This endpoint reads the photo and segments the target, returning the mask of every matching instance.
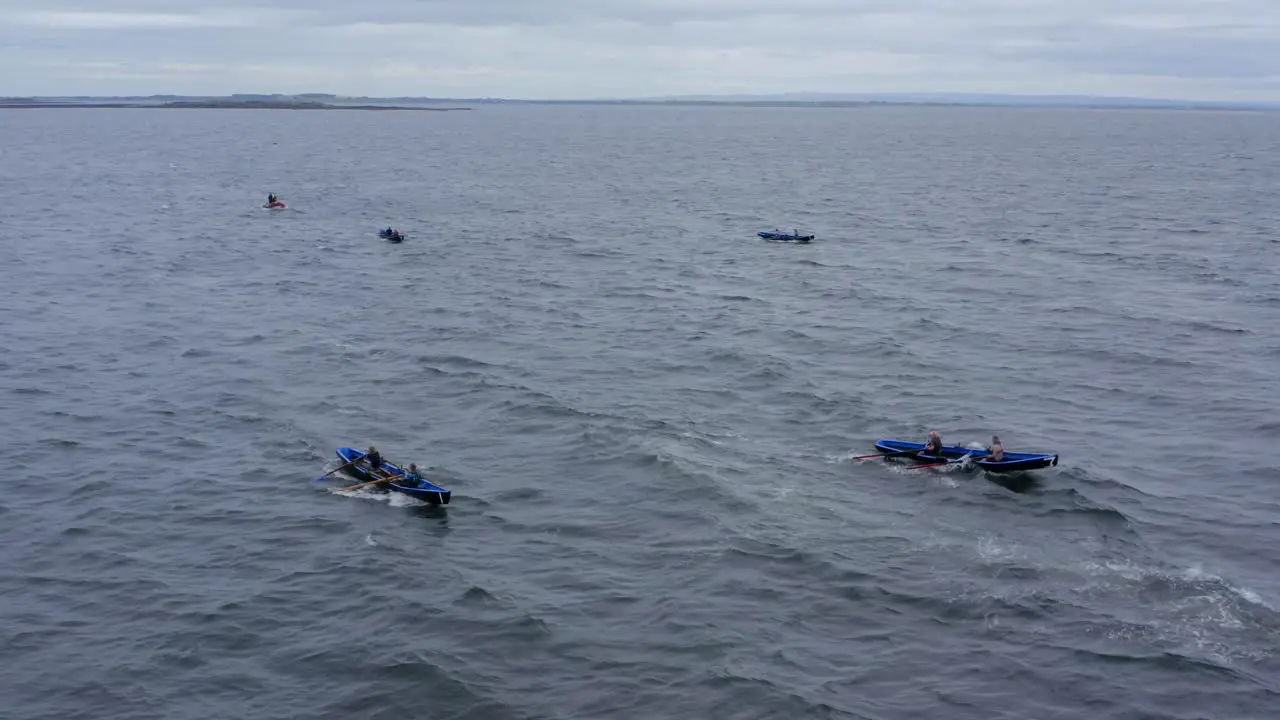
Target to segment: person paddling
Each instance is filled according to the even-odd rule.
[[[422,478],[417,469],[416,464],[410,463],[404,478],[400,481],[400,485],[412,488],[419,488]]]
[[[941,457],[943,446],[939,433],[935,430],[931,430],[928,435],[928,439],[922,451],[927,454]]]
[[[364,459],[369,465],[371,471],[375,477],[379,476],[383,462],[381,455],[375,447],[371,445],[365,455]]]
[[[992,461],[999,462],[1003,460],[1004,449],[1001,441],[999,437],[993,434],[990,446],[988,448],[988,457],[985,459]]]

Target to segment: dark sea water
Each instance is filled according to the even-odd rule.
[[[0,419],[5,431],[0,528],[0,717],[27,720],[97,718],[475,718],[1274,719],[1280,712],[1280,655],[1280,116],[1262,113],[921,108],[795,109],[486,106],[460,113],[118,110],[40,110],[0,112]],[[1060,452],[1060,466],[1015,480],[857,460],[880,437],[920,438],[933,427],[951,444],[983,443],[1000,433],[1008,449]],[[312,479],[335,466],[334,447],[373,443],[393,461],[416,462],[455,493],[447,509]],[[812,246],[760,242],[754,232],[779,227],[817,233]],[[375,237],[389,223],[408,233],[400,246]],[[267,192],[279,193],[289,211],[261,210]]]

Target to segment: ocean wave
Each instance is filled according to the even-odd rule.
[[[1114,637],[1178,647],[1180,652],[1213,658],[1215,662],[1226,664],[1238,660],[1256,661],[1271,655],[1280,640],[1280,612],[1266,604],[1257,593],[1237,588],[1218,577],[1193,566],[1178,570],[1122,559],[1113,561],[1087,562],[1082,567],[1092,581],[1077,590],[1082,597],[1127,595],[1127,604],[1136,604],[1147,609],[1145,622],[1103,626],[1105,632]]]
[[[1047,507],[1037,509],[1035,515],[1048,518],[1066,515],[1085,517],[1116,529],[1133,530],[1132,521],[1126,514],[1115,508],[1095,501],[1073,488],[1050,490],[1040,496],[1046,500]]]

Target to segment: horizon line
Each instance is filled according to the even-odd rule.
[[[1280,100],[1202,100],[1154,97],[1052,93],[916,92],[911,91],[870,93],[794,92],[775,93],[692,93],[676,95],[624,97],[556,98],[488,96],[370,95],[318,92],[238,92],[226,94],[201,94],[167,93],[99,95],[83,94],[43,95],[0,95],[0,103],[20,101],[52,102],[62,100],[140,100],[263,98],[300,98],[314,100],[406,101],[440,103],[458,102],[479,103],[578,104],[784,104],[793,105],[872,104],[966,104],[979,105],[1028,104],[1136,106],[1280,109]]]

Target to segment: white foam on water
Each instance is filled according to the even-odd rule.
[[[422,506],[428,504],[403,493],[402,492],[386,492],[384,496],[389,505],[393,507],[403,507]]]
[[[1116,575],[1130,581],[1140,580],[1145,575],[1145,570],[1128,560],[1109,560],[1104,562],[1090,561],[1083,563],[1082,567],[1089,575],[1098,576]]]
[[[1266,608],[1270,610],[1275,611],[1274,607],[1263,600],[1262,597],[1255,592],[1246,588],[1237,588],[1233,587],[1244,599],[1252,603]]]
[[[1026,559],[1026,550],[1016,542],[1003,542],[1001,538],[989,535],[979,537],[976,547],[978,556],[985,562],[1001,562],[1018,559]]]
[[[717,446],[724,445],[721,440],[715,439],[717,436],[711,433],[701,433],[687,430],[679,433],[678,438],[702,441]]]
[[[1205,571],[1201,565],[1195,564],[1185,569],[1182,574],[1183,578],[1189,581],[1206,581],[1215,583],[1229,590],[1240,598],[1249,603],[1264,608],[1273,612],[1277,612],[1276,607],[1265,601],[1261,595],[1254,591],[1231,583],[1222,577]]]
[[[1174,571],[1144,566],[1130,560],[1082,563],[1082,568],[1097,581],[1076,590],[1095,597],[1099,594],[1114,594],[1118,603],[1113,609],[1116,616],[1144,628],[1136,633],[1130,626],[1107,634],[1113,639],[1159,645],[1169,643],[1197,653],[1216,664],[1227,665],[1239,659],[1257,660],[1274,653],[1274,637],[1280,634],[1280,627],[1259,619],[1247,604],[1273,611],[1257,593],[1236,587],[1198,565]]]
[[[796,493],[796,487],[789,485],[775,485],[772,494],[776,501],[781,502],[788,500],[792,495]]]
[[[339,496],[383,502],[393,507],[410,507],[428,504],[400,492],[390,491],[383,491],[371,486],[367,486],[354,490],[345,490],[341,488],[332,488],[331,493]]]
[[[901,463],[894,462],[892,463],[885,463],[884,467],[892,472],[899,474],[915,476],[919,476],[919,472],[911,469],[914,466]]]

